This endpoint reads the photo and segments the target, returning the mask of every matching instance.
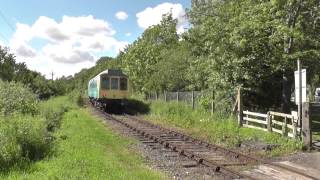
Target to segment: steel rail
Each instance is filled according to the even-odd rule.
[[[107,117],[110,121],[111,120],[115,121],[142,135],[147,138],[151,139],[160,144],[163,144],[165,148],[169,148],[174,151],[179,152],[179,154],[187,157],[194,160],[198,163],[208,167],[212,169],[216,172],[218,172],[227,176],[227,177],[231,177],[237,179],[242,178],[251,179],[255,179],[255,178],[231,169],[224,166],[224,165],[211,161],[205,157],[203,156],[198,155],[192,152],[180,147],[179,146],[165,140],[158,135],[155,135],[149,132],[147,132],[131,124],[127,123],[122,120],[116,118],[107,113],[103,112]],[[236,163],[237,167],[241,163]],[[159,127],[154,127],[155,129],[159,129]],[[243,164],[247,166],[247,163]],[[138,122],[141,124],[139,121]]]
[[[123,119],[121,120],[99,109],[99,111],[103,113],[109,119],[117,122],[136,132],[144,137],[148,138],[157,143],[164,145],[165,147],[177,152],[191,159],[196,160],[200,164],[204,165],[211,168],[215,171],[239,179],[239,178],[256,179],[256,178],[231,169],[224,166],[255,165],[264,164],[284,169],[291,172],[310,178],[310,179],[319,180],[318,178],[309,175],[296,169],[290,167],[285,165],[276,164],[262,159],[260,159],[240,153],[220,146],[208,143],[202,140],[168,129],[162,127],[136,117],[128,115],[125,115],[126,118],[147,126],[138,128],[137,126],[125,122]],[[178,137],[180,142],[184,142],[193,143],[193,145],[202,145],[207,148],[214,151],[224,154],[224,156],[231,157],[242,162],[240,163],[220,164],[209,160],[202,156],[196,154],[189,150],[171,142],[170,143],[170,138],[175,139],[171,136]],[[165,139],[164,137],[161,137],[165,135],[171,135],[169,139]],[[152,131],[153,133],[147,132]]]
[[[233,157],[237,158],[241,158],[241,157],[245,158],[242,160],[249,159],[253,162],[255,162],[259,164],[263,164],[268,165],[275,167],[281,168],[306,177],[315,180],[320,180],[320,178],[317,178],[305,173],[291,167],[285,165],[277,164],[276,163],[253,157],[237,152],[231,150],[217,145],[210,144],[199,139],[180,133],[175,131],[169,130],[159,126],[146,121],[147,120],[142,120],[132,116],[126,115],[128,117],[132,119],[134,119],[142,123],[144,123],[148,124],[152,126],[156,126],[162,129],[164,129],[176,134],[177,135],[184,137],[188,139],[191,139],[200,143],[200,144],[204,144],[213,149],[229,153],[236,155]]]

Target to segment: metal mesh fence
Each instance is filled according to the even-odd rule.
[[[171,92],[165,92],[159,93],[153,92],[149,93],[148,98],[148,100],[159,100],[169,102],[176,102],[180,103],[180,102],[191,106],[196,109],[200,108],[205,109],[209,111],[214,112],[230,113],[234,105],[236,99],[234,98],[236,97],[235,93],[230,91],[230,92],[225,93],[217,92],[215,93],[211,90],[205,90],[201,91],[193,91]]]
[[[184,91],[182,92],[169,92],[157,93],[155,92],[149,93],[148,98],[150,100],[160,100],[168,102],[172,102],[173,101],[178,102],[182,102],[191,106],[194,105],[194,108],[199,108],[201,105],[200,100],[201,102],[201,98],[205,97],[209,97],[210,93],[207,91]]]

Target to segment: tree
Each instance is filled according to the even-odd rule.
[[[69,89],[71,88],[78,90],[82,91],[87,89],[88,84],[89,80],[97,75],[103,71],[107,69],[120,69],[121,67],[121,59],[119,58],[106,57],[102,57],[97,60],[96,65],[88,69],[83,69],[78,73],[75,74],[72,80],[70,80],[71,84],[72,84],[72,88],[70,87]]]
[[[156,74],[159,73],[158,69],[158,65],[166,61],[170,61],[170,59],[165,59],[162,53],[171,49],[175,49],[178,43],[178,36],[176,30],[177,21],[173,19],[171,14],[163,15],[163,18],[160,24],[152,26],[145,30],[141,37],[132,44],[125,49],[121,58],[123,62],[123,67],[130,77],[131,87],[140,92],[147,92],[153,90],[160,90],[164,87],[155,80]]]
[[[9,49],[7,48],[3,48],[1,45],[0,48],[0,79],[2,79],[4,81],[10,81],[14,78],[15,60],[14,55],[9,53]]]
[[[193,1],[191,10],[189,14],[191,23],[194,25],[193,30],[190,31],[188,39],[195,41],[197,45],[201,45],[202,48],[195,49],[200,59],[205,59],[207,67],[210,67],[209,78],[209,85],[221,91],[237,87],[244,87],[249,89],[247,100],[252,104],[256,104],[260,107],[280,107],[279,100],[282,96],[282,106],[283,111],[288,111],[288,104],[292,90],[293,84],[292,78],[296,59],[300,58],[304,60],[304,64],[307,65],[319,59],[319,20],[319,1],[305,1],[293,0],[285,1],[281,0],[265,1],[260,1],[248,0],[240,1],[232,0],[228,1],[216,0],[209,1]],[[310,75],[319,70],[319,63],[309,68]],[[268,90],[272,87],[272,91]]]
[[[61,95],[67,92],[66,87],[68,82],[64,82],[64,79],[58,79],[57,81],[53,82],[50,80],[45,79],[45,77],[39,73],[28,69],[25,63],[16,63],[14,54],[10,53],[8,48],[2,48],[0,45],[0,80],[12,82],[11,81],[19,82],[23,84],[29,88],[33,91],[33,93],[37,94],[40,99],[46,99],[52,96],[57,95]]]

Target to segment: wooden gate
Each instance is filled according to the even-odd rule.
[[[320,103],[310,103],[310,119],[311,123],[312,139],[312,145],[316,148],[320,149]]]

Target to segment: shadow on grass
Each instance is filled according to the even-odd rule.
[[[134,99],[128,99],[127,102],[127,104],[124,109],[124,113],[132,115],[142,114],[146,114],[149,113],[150,109],[150,104],[145,103],[142,101],[141,101]]]

